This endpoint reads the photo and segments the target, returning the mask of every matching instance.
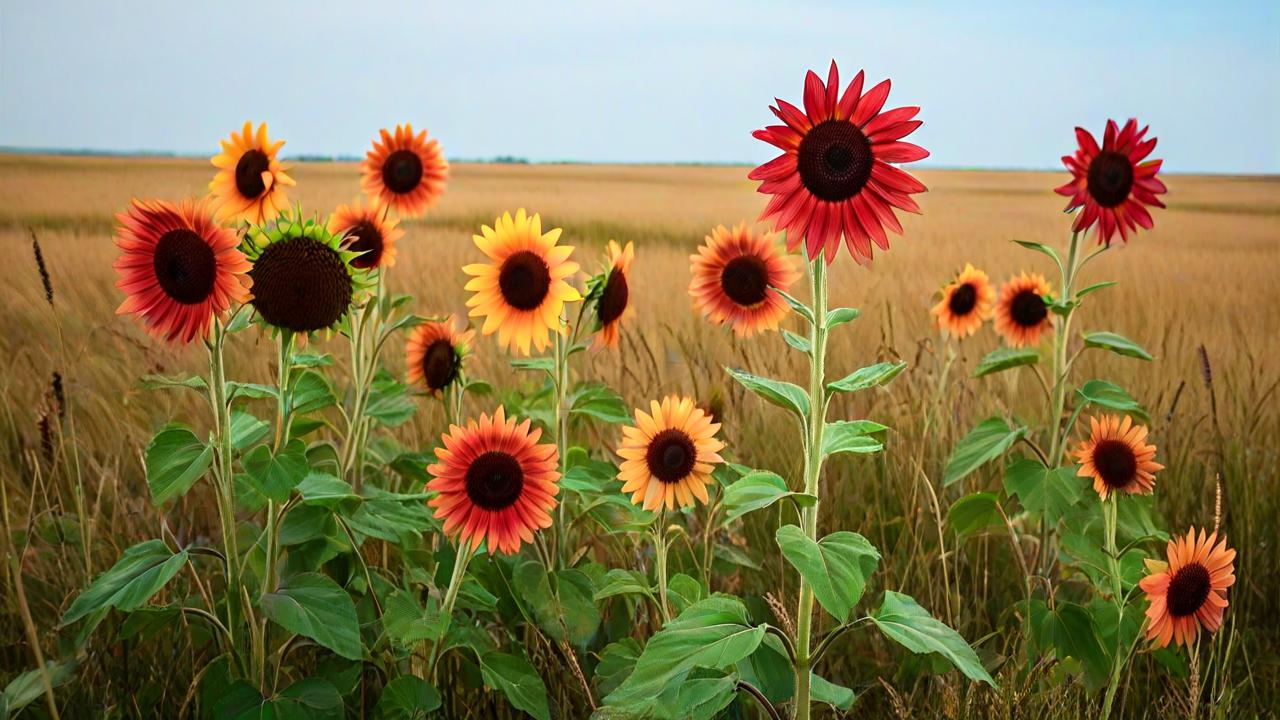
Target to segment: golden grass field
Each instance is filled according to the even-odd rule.
[[[1152,364],[1089,351],[1078,366],[1076,378],[1100,377],[1119,383],[1151,410],[1153,436],[1166,466],[1156,504],[1171,530],[1212,523],[1215,473],[1224,475],[1227,532],[1240,553],[1228,617],[1242,644],[1228,676],[1243,717],[1271,712],[1280,678],[1280,525],[1280,449],[1280,178],[1173,176],[1154,230],[1101,256],[1086,269],[1084,283],[1118,279],[1120,286],[1094,294],[1078,317],[1082,330],[1114,330],[1139,342],[1157,357]],[[1034,376],[1021,372],[973,380],[967,371],[999,342],[990,328],[962,343],[948,382],[939,388],[942,347],[928,320],[933,292],[968,260],[999,281],[1025,268],[1050,274],[1049,260],[1009,243],[1014,237],[1064,247],[1070,225],[1052,188],[1063,181],[1061,172],[918,171],[930,191],[919,198],[924,215],[904,217],[905,235],[869,267],[856,266],[843,252],[831,276],[832,304],[862,308],[863,317],[834,336],[828,371],[835,376],[882,358],[905,359],[910,367],[888,390],[834,403],[832,417],[869,417],[894,428],[884,459],[834,461],[827,473],[823,525],[858,530],[884,553],[882,585],[909,592],[973,640],[995,631],[1013,640],[1008,611],[1021,595],[1006,540],[982,537],[944,548],[954,562],[950,589],[937,580],[938,531],[923,483],[938,477],[953,444],[976,421],[1005,407],[1034,421],[1044,413]],[[113,215],[132,197],[178,198],[203,194],[213,171],[205,160],[0,156],[0,249],[8,260],[0,320],[3,477],[9,523],[22,528],[41,505],[33,496],[39,447],[38,420],[54,370],[64,376],[85,458],[101,565],[166,522],[181,537],[214,532],[216,518],[198,491],[161,514],[151,505],[141,467],[141,451],[159,425],[173,417],[206,423],[196,400],[140,388],[142,374],[200,373],[206,360],[199,346],[176,350],[148,338],[135,321],[113,314],[122,297],[114,287]],[[712,226],[754,219],[765,203],[742,167],[459,164],[452,167],[448,192],[425,221],[409,222],[390,286],[414,295],[413,311],[425,315],[465,312],[462,265],[479,257],[470,235],[501,212],[521,207],[542,213],[545,226],[561,227],[584,270],[595,272],[606,240],[635,241],[637,256],[631,288],[639,312],[619,351],[590,354],[581,374],[600,377],[636,403],[671,392],[694,394],[731,417],[727,439],[740,461],[794,476],[791,425],[729,382],[720,365],[744,366],[759,374],[798,379],[804,369],[777,334],[745,342],[693,315],[688,294],[688,258]],[[289,198],[314,211],[354,200],[359,191],[354,163],[302,163]],[[76,584],[73,572],[50,551],[27,564],[27,591],[38,626],[48,634]],[[1185,680],[1174,680],[1136,665],[1124,716],[1176,717]],[[230,344],[232,377],[269,382],[271,338],[252,329]],[[893,695],[874,687],[864,708],[920,707],[918,717],[953,713],[956,696],[906,686]],[[18,619],[6,592],[0,665],[6,674],[27,665]],[[514,377],[491,340],[479,338],[470,373],[510,387]],[[429,449],[442,428],[439,410],[423,400],[423,413],[403,430],[404,439]],[[755,590],[783,588],[784,568],[776,554],[756,575],[723,579]],[[865,678],[884,646],[863,638],[841,659]],[[45,303],[31,249],[31,230],[39,236],[54,287],[54,311]],[[995,471],[985,471],[940,494],[942,511],[963,492],[999,485]],[[1079,707],[1079,697],[1063,693],[1009,711]],[[132,672],[164,678],[171,669],[139,655]],[[921,417],[939,397],[943,421],[922,438]],[[1201,371],[1200,344],[1210,357],[1216,415]],[[398,372],[404,363],[396,346],[383,359]],[[747,526],[742,542],[773,543]],[[346,357],[342,338],[333,338],[333,354]]]

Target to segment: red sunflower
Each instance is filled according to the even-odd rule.
[[[1076,134],[1079,146],[1074,156],[1065,156],[1061,159],[1073,176],[1071,181],[1055,189],[1056,193],[1070,198],[1066,208],[1068,212],[1084,207],[1077,216],[1072,229],[1078,233],[1098,224],[1098,244],[1110,244],[1117,232],[1126,243],[1130,233],[1136,233],[1138,228],[1151,229],[1154,223],[1146,207],[1166,207],[1157,196],[1167,192],[1166,186],[1156,176],[1161,167],[1162,160],[1146,160],[1157,144],[1157,138],[1144,139],[1149,128],[1145,126],[1139,131],[1137,121],[1131,118],[1120,130],[1114,120],[1108,120],[1101,148],[1088,130],[1077,127]]]
[[[872,260],[872,241],[884,251],[890,247],[885,228],[899,234],[903,233],[894,208],[919,214],[920,208],[910,195],[926,191],[925,186],[909,174],[889,164],[922,160],[930,154],[923,148],[900,140],[921,126],[918,107],[904,107],[883,111],[891,83],[887,79],[863,93],[864,74],[861,70],[841,95],[837,66],[833,60],[826,84],[812,70],[807,73],[804,94],[804,111],[780,99],[771,110],[784,123],[755,131],[752,135],[783,150],[784,154],[750,172],[749,179],[761,181],[759,192],[772,195],[761,219],[772,218],[776,229],[786,231],[789,248],[794,250],[803,240],[811,261],[823,253],[829,265],[836,255],[842,235],[851,254],[860,264]]]

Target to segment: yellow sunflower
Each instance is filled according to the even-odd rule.
[[[637,409],[635,413],[636,426],[623,426],[623,440],[616,454],[624,459],[617,478],[623,482],[622,492],[631,494],[633,502],[647,510],[672,509],[676,503],[684,507],[692,506],[696,501],[709,502],[706,486],[713,482],[712,474],[715,464],[725,462],[719,453],[726,445],[715,437],[720,427],[690,398],[668,396],[660,402],[651,400],[650,413]]]
[[[265,122],[254,131],[251,121],[245,123],[240,133],[233,132],[229,139],[221,141],[221,152],[210,160],[219,170],[209,185],[219,221],[243,221],[259,225],[288,208],[283,187],[296,185],[295,181],[284,171],[288,168],[279,162],[277,155],[285,141],[270,142]]]
[[[630,300],[630,289],[629,284],[630,268],[635,256],[633,244],[629,241],[623,249],[615,240],[609,240],[606,260],[607,268],[599,298],[596,303],[596,318],[597,330],[594,341],[594,348],[599,349],[616,346],[619,340],[620,328],[624,320],[635,315],[635,309]]]
[[[981,327],[983,322],[993,316],[996,292],[986,273],[967,263],[955,279],[943,288],[940,300],[931,310],[938,328],[957,338],[962,338],[975,334]]]

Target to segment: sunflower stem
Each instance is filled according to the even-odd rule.
[[[558,456],[558,469],[562,478],[566,470],[568,429],[568,414],[565,408],[568,380],[568,359],[567,354],[568,346],[562,332],[555,332],[554,354],[554,374],[553,381],[555,397],[555,440]],[[567,548],[565,517],[565,503],[562,497],[557,510],[558,516],[554,558],[558,564],[564,561]]]
[[[1050,451],[1047,457],[1054,466],[1061,462],[1063,449],[1063,437],[1062,417],[1065,405],[1067,378],[1069,371],[1066,355],[1070,337],[1070,326],[1074,308],[1069,304],[1061,318],[1055,325],[1052,374],[1053,382],[1047,427],[1050,433]],[[1061,276],[1062,284],[1061,299],[1070,303],[1073,299],[1073,284],[1078,267],[1080,232],[1073,232],[1069,241],[1068,259]],[[1054,540],[1050,536],[1053,530],[1042,516],[1040,524],[1040,556],[1038,564],[1043,574],[1048,575],[1050,565],[1055,554],[1051,550]]]
[[[273,454],[278,453],[288,440],[291,417],[290,380],[294,335],[293,331],[281,330],[279,342],[276,431],[273,446]],[[265,569],[261,593],[265,594],[275,591],[278,547],[278,510],[276,501],[269,499],[266,506],[265,539]],[[264,616],[260,629],[256,654],[259,683],[265,690],[266,668],[267,621]]]
[[[653,526],[653,538],[655,546],[655,562],[659,593],[659,607],[664,625],[671,621],[671,614],[669,609],[667,588],[668,584],[667,552],[668,548],[665,536],[665,511],[660,510]]]
[[[1122,653],[1123,642],[1122,633],[1124,602],[1116,540],[1118,505],[1118,493],[1112,492],[1107,500],[1103,500],[1103,511],[1106,536],[1106,553],[1108,558],[1109,574],[1112,582],[1113,596],[1117,610],[1116,633],[1116,645],[1109,682],[1102,711],[1101,720],[1105,720],[1109,718],[1118,689],[1122,671],[1127,659],[1127,653]]]
[[[215,418],[215,435],[217,462],[216,483],[226,565],[227,601],[226,607],[229,650],[234,661],[238,660],[236,631],[238,627],[237,608],[240,603],[240,563],[236,533],[235,512],[235,495],[233,466],[234,460],[230,422],[230,410],[226,387],[224,350],[226,331],[221,320],[215,319],[213,326],[213,340],[208,346],[210,357],[210,400]]]
[[[451,622],[452,614],[464,575],[471,556],[471,548],[466,540],[459,538],[456,558],[449,585],[441,605],[439,634],[434,645],[430,661],[427,669],[426,678],[434,684],[437,667]]]

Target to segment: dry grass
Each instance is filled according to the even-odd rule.
[[[1077,377],[1105,377],[1126,387],[1152,410],[1153,432],[1166,464],[1157,506],[1173,528],[1212,522],[1214,472],[1222,472],[1227,492],[1227,531],[1241,552],[1229,630],[1240,634],[1241,649],[1228,673],[1239,717],[1268,712],[1277,698],[1280,596],[1276,441],[1280,439],[1277,384],[1280,373],[1280,182],[1273,178],[1168,177],[1170,209],[1157,215],[1157,229],[1091,265],[1086,280],[1118,279],[1122,285],[1095,295],[1083,313],[1083,329],[1111,329],[1141,342],[1159,358],[1152,364],[1087,353]],[[65,376],[85,456],[100,564],[165,522],[181,538],[212,532],[216,523],[195,495],[162,516],[150,507],[139,452],[159,424],[178,415],[199,419],[198,407],[179,397],[139,389],[142,374],[200,372],[204,357],[198,348],[174,351],[150,341],[134,322],[114,316],[112,216],[130,196],[175,198],[203,192],[212,171],[203,161],[0,156],[0,249],[10,261],[0,320],[0,350],[9,367],[0,383],[4,478],[10,522],[24,528],[29,500],[41,491],[39,417],[54,370]],[[1024,268],[1048,273],[1047,260],[1008,243],[1013,237],[1062,246],[1068,223],[1051,188],[1061,178],[1042,172],[919,172],[931,191],[921,199],[924,215],[905,219],[906,236],[866,270],[843,258],[832,275],[833,303],[861,307],[864,317],[835,337],[828,366],[837,375],[886,356],[903,358],[912,366],[888,391],[838,403],[832,414],[874,418],[896,429],[883,461],[839,461],[827,472],[823,525],[861,530],[884,551],[884,584],[910,592],[940,614],[947,601],[937,574],[938,536],[914,464],[936,479],[953,442],[977,419],[1002,409],[1037,420],[1039,390],[1030,376],[970,380],[966,371],[997,342],[989,332],[965,343],[944,395],[942,422],[924,438],[920,424],[939,377],[940,349],[925,312],[938,285],[967,260],[999,279]],[[632,288],[641,314],[620,354],[592,354],[583,374],[598,376],[635,401],[674,391],[724,398],[732,442],[741,461],[789,473],[791,426],[726,384],[721,363],[795,380],[803,371],[777,335],[745,344],[693,317],[687,297],[687,257],[712,225],[754,218],[764,203],[742,168],[455,165],[448,193],[428,221],[412,223],[391,280],[394,289],[415,295],[414,310],[426,315],[464,311],[461,265],[477,257],[469,234],[501,211],[523,206],[542,213],[579,251],[584,268],[595,270],[600,247],[611,237],[637,242],[638,256]],[[968,638],[1001,632],[982,646],[987,653],[1011,653],[1020,581],[1003,538],[977,538],[959,550],[951,589],[956,624]],[[898,704],[961,716],[1023,716],[1037,707],[1084,707],[1078,695],[1027,700],[1008,694],[990,710],[961,691],[885,676],[894,693],[871,687],[859,713],[888,713]],[[25,588],[42,631],[48,632],[76,584],[75,569],[49,557],[34,560]],[[292,197],[308,208],[330,208],[358,194],[354,165],[303,164]],[[835,682],[870,678],[892,650],[864,637],[830,667]],[[1175,710],[1159,697],[1169,682],[1139,662],[1124,714],[1158,716]],[[272,343],[251,331],[233,344],[231,375],[266,382]],[[70,357],[64,359],[31,255],[28,227],[38,232],[49,267]],[[1,678],[30,663],[14,608],[5,606]],[[793,593],[777,560],[742,580],[748,592]],[[1197,349],[1203,343],[1212,362],[1223,442],[1216,441]],[[511,378],[491,342],[481,341],[473,372],[483,378]],[[404,435],[428,447],[439,430],[439,416],[429,407]],[[126,688],[163,669],[149,665],[117,679]],[[997,486],[993,472],[968,480],[964,491]],[[750,524],[745,531],[758,548],[772,540]],[[961,491],[953,487],[941,498],[944,509]],[[345,356],[341,338],[333,339],[335,355]],[[186,685],[161,691],[183,695]]]

